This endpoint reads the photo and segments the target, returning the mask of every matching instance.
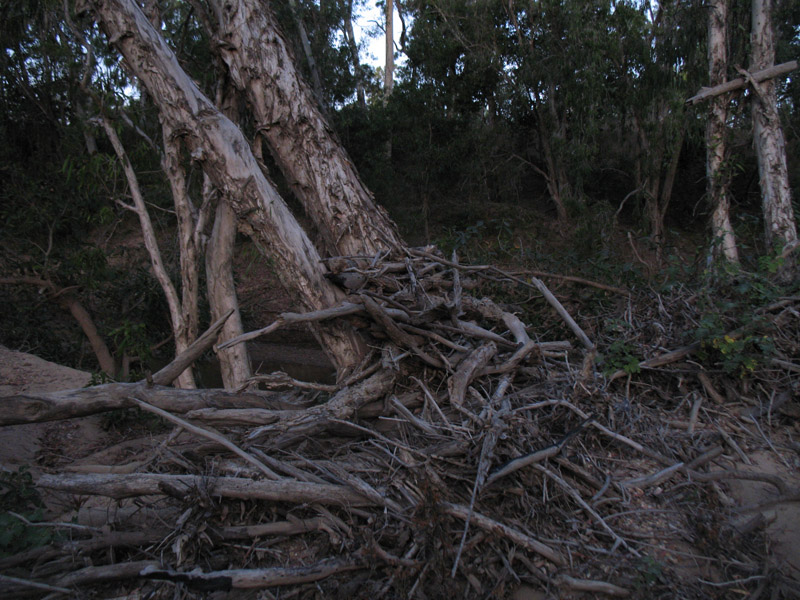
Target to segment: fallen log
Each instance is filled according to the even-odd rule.
[[[260,392],[234,393],[211,389],[184,390],[139,382],[135,383],[114,383],[57,392],[25,393],[0,398],[0,426],[58,420],[85,416],[113,410],[136,407],[134,396],[156,407],[180,414],[204,408],[266,408],[281,406],[286,395],[273,392]]]
[[[202,573],[198,570],[187,572],[182,572],[150,566],[142,571],[141,575],[146,578],[167,580],[184,583],[189,587],[199,588],[205,591],[215,590],[228,591],[232,589],[254,589],[311,582],[319,580],[341,572],[362,568],[360,562],[344,559],[328,559],[309,566],[287,567],[278,567],[259,569],[234,569]]]
[[[367,506],[374,505],[373,501],[349,488],[338,485],[301,482],[292,480],[260,481],[245,478],[155,474],[126,474],[122,475],[102,474],[44,474],[37,481],[37,487],[83,496],[96,495],[120,499],[149,495],[166,495],[170,489],[188,493],[192,490],[202,489],[212,496],[242,499],[255,499],[280,502],[301,503],[314,503],[343,506]]]

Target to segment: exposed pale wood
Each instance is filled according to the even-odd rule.
[[[747,79],[743,77],[709,88],[704,87],[694,96],[686,100],[686,104],[695,104],[716,96],[743,88],[748,84]],[[798,68],[798,62],[793,60],[788,62],[773,66],[751,73],[754,80],[758,83],[786,74]]]
[[[183,307],[176,288],[167,272],[152,221],[134,169],[113,124],[107,116],[103,115],[99,120],[123,168],[133,205],[118,201],[121,206],[135,213],[138,217],[144,243],[150,258],[152,271],[162,290],[167,302],[174,341],[176,346],[176,353],[180,354],[189,345],[187,321],[183,313]],[[190,389],[196,387],[193,374],[185,368],[172,379],[178,379],[179,387]],[[183,193],[174,187],[172,192]],[[165,162],[165,173],[169,172]],[[170,176],[170,183],[174,183]],[[196,316],[196,304],[194,310]]]
[[[236,125],[223,115],[181,68],[176,56],[133,0],[87,0],[111,43],[125,58],[123,64],[145,87],[158,108],[161,121],[178,135],[194,161],[201,166],[213,185],[222,192],[223,199],[231,204],[241,227],[272,260],[281,283],[305,310],[314,311],[338,304],[344,294],[324,278],[325,270],[318,252],[272,184],[263,173],[250,148],[248,141]],[[343,370],[358,363],[364,350],[362,342],[352,329],[339,322],[312,328],[324,349],[337,367]],[[228,16],[236,11],[220,11]]]
[[[211,236],[208,243],[206,254],[206,275],[209,305],[212,318],[217,318],[231,310],[231,315],[225,322],[218,338],[224,341],[243,334],[243,328],[233,275],[233,264],[234,246],[237,228],[235,214],[228,203],[222,202],[217,207]],[[220,362],[220,368],[224,387],[229,390],[239,389],[252,375],[252,371],[247,346],[243,344],[217,351]]]
[[[278,502],[299,503],[316,503],[343,506],[368,506],[375,503],[345,486],[302,482],[289,480],[267,481],[255,481],[251,479],[224,477],[210,477],[189,475],[141,474],[113,475],[103,474],[43,474],[37,482],[37,487],[78,495],[98,495],[119,499],[150,495],[165,495],[165,489],[177,489],[189,494],[193,489],[206,490],[213,496],[243,499],[255,499]]]
[[[497,347],[493,342],[489,342],[480,346],[464,359],[454,375],[449,378],[448,383],[449,398],[451,404],[460,407],[464,402],[467,388],[474,378],[489,362],[497,352]]]
[[[130,384],[116,383],[65,391],[36,393],[28,392],[0,398],[0,426],[56,420],[85,416],[118,409],[135,407],[134,396],[170,412],[183,413],[202,408],[259,408],[270,405],[271,399],[278,400],[283,395],[275,393],[231,393],[220,390],[181,390],[139,382]]]
[[[198,570],[187,573],[164,569],[153,566],[143,571],[142,576],[152,579],[160,579],[174,581],[201,587],[206,590],[257,589],[317,581],[338,573],[363,568],[360,562],[344,559],[329,559],[309,566],[287,567],[276,567],[260,569],[237,569],[207,572],[203,573]]]
[[[216,422],[231,425],[263,425],[275,422],[281,418],[279,412],[273,410],[256,408],[234,409],[223,409],[205,408],[191,411],[186,414],[187,418],[209,422]],[[294,411],[285,411],[288,413]]]

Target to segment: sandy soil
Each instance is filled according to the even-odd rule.
[[[22,425],[0,428],[0,468],[8,470],[16,470],[21,466],[29,466],[35,473],[37,457],[43,447],[51,445],[56,441],[74,446],[78,443],[85,446],[98,443],[102,437],[102,430],[98,427],[96,418],[90,419],[74,419],[67,422]],[[0,346],[0,407],[2,407],[2,397],[25,392],[56,391],[83,387],[89,383],[91,374],[47,361],[33,355],[19,352]]]

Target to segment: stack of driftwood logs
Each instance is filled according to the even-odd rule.
[[[133,384],[112,383],[74,391],[5,398],[0,425],[55,420],[132,407],[155,413],[170,423],[170,432],[117,444],[39,478],[35,485],[50,503],[72,508],[54,543],[0,559],[2,597],[78,595],[82,597],[199,597],[230,589],[263,589],[261,597],[389,598],[506,597],[523,583],[557,597],[647,596],[658,581],[642,578],[643,560],[653,554],[665,516],[655,500],[672,483],[699,485],[731,475],[728,470],[707,470],[723,449],[709,437],[641,439],[622,392],[613,394],[608,379],[596,374],[593,343],[540,280],[514,276],[492,267],[467,267],[425,248],[400,257],[377,257],[364,269],[343,258],[330,263],[333,278],[348,284],[348,302],[315,314],[282,314],[274,324],[229,343],[238,343],[291,323],[347,318],[371,344],[366,361],[336,385],[297,381],[282,373],[258,377],[239,393],[164,387],[215,340],[218,322],[181,357],[146,381]],[[576,341],[543,341],[510,310],[470,294],[481,278],[529,288],[542,295]],[[676,527],[684,515],[667,518]]]

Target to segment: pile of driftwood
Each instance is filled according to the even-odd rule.
[[[558,597],[593,595],[653,597],[675,585],[669,574],[652,568],[665,531],[692,530],[685,512],[669,508],[669,485],[702,489],[710,482],[734,476],[769,481],[783,494],[791,493],[777,477],[709,467],[725,450],[717,433],[654,437],[638,420],[654,417],[626,404],[627,395],[596,373],[594,344],[544,284],[534,277],[521,278],[491,267],[467,267],[425,248],[394,260],[382,256],[359,268],[345,258],[330,262],[331,277],[349,291],[348,303],[312,314],[283,314],[269,327],[226,343],[240,343],[289,323],[346,318],[368,339],[371,349],[362,365],[333,385],[297,381],[282,373],[256,377],[246,391],[180,390],[164,387],[214,341],[219,322],[172,364],[141,383],[112,383],[74,391],[5,398],[0,425],[70,418],[134,406],[162,417],[174,427],[166,434],[120,443],[39,478],[35,485],[50,502],[73,507],[71,522],[48,523],[61,531],[55,543],[0,559],[0,588],[4,598],[97,592],[104,597],[195,597],[233,589],[262,589],[262,597],[391,598],[506,597],[524,585]],[[541,340],[512,311],[469,293],[481,279],[528,287],[545,299],[554,318],[560,318],[578,342]],[[702,584],[684,579],[683,597]]]

